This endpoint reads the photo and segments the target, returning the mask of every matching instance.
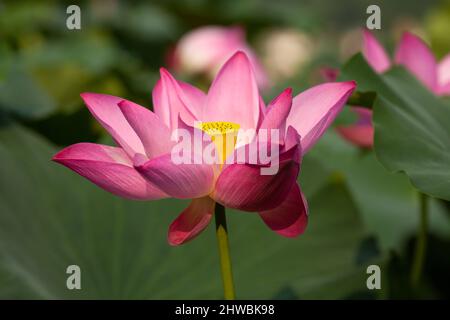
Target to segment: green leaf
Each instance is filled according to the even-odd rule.
[[[406,173],[415,187],[422,192],[438,198],[450,200],[450,107],[442,100],[429,91],[404,69],[397,67],[382,75],[378,75],[373,72],[362,57],[358,55],[349,62],[343,70],[344,78],[355,79],[358,84],[358,90],[377,92],[378,96],[374,106],[375,144],[375,151],[379,160],[388,170],[396,172],[400,171]]]
[[[46,116],[52,112],[56,107],[52,98],[45,92],[28,72],[20,65],[16,63],[11,63],[5,75],[0,81],[0,109],[2,109],[28,119],[41,118]]]
[[[31,293],[21,292],[21,297],[62,298],[102,298],[169,299],[222,298],[222,291],[216,242],[213,225],[192,242],[180,247],[170,247],[166,240],[167,226],[186,205],[186,201],[167,200],[148,202],[127,201],[111,195],[66,169],[49,161],[55,149],[39,137],[16,125],[0,127],[0,176],[0,256],[3,267],[13,278],[25,284]],[[297,239],[286,239],[271,232],[255,214],[228,210],[231,252],[238,298],[264,298],[285,297],[287,292],[291,298],[343,298],[358,290],[365,290],[365,266],[358,265],[360,245],[365,235],[358,213],[344,185],[337,183],[324,185],[313,181],[313,173],[301,180],[309,196],[310,224],[305,234]],[[81,267],[81,290],[67,290],[66,285],[66,267],[73,264]],[[324,177],[319,166],[308,160],[308,166]],[[5,296],[11,286],[0,286],[0,296]]]
[[[376,96],[376,92],[362,92],[356,91],[358,92],[355,92],[350,96],[348,101],[347,104],[355,106],[362,106],[367,108],[372,109]]]
[[[393,249],[397,250],[401,249],[407,237],[416,232],[419,224],[419,210],[418,193],[411,185],[405,175],[389,172],[379,163],[372,152],[363,152],[345,141],[332,130],[325,134],[314,148],[306,155],[305,160],[313,158],[321,162],[328,172],[346,182],[357,207],[369,232],[376,235],[382,249],[387,252]],[[450,231],[450,221],[446,215],[446,210],[438,200],[432,199],[430,203],[430,231],[437,234],[447,237]]]
[[[127,35],[134,36],[142,40],[149,41],[161,41],[171,39],[173,40],[179,29],[178,22],[170,12],[161,7],[147,4],[141,4],[143,5],[129,6],[127,10],[123,10],[124,15],[117,15],[116,26],[126,32]]]

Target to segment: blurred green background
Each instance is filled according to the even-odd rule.
[[[215,236],[211,226],[195,240],[181,247],[170,247],[166,240],[167,227],[187,203],[174,199],[151,202],[133,202],[118,198],[94,186],[72,172],[50,161],[52,155],[64,146],[83,141],[111,143],[110,139],[82,104],[79,94],[86,91],[118,95],[151,108],[151,90],[159,77],[158,68],[168,65],[168,55],[182,35],[197,27],[207,25],[241,25],[247,32],[247,37],[274,81],[274,87],[264,93],[266,103],[285,87],[291,86],[295,93],[322,81],[318,70],[325,66],[337,67],[359,50],[358,35],[367,18],[366,9],[369,4],[379,4],[382,14],[382,29],[375,34],[391,50],[404,30],[412,30],[428,41],[439,58],[450,51],[450,1],[367,1],[363,0],[329,1],[196,0],[166,1],[138,1],[99,0],[80,1],[82,30],[66,29],[66,9],[71,1],[0,1],[0,299],[20,298],[207,299],[222,298],[222,292]],[[404,175],[388,173],[378,162],[372,152],[359,150],[343,141],[331,129],[304,159],[299,180],[310,204],[310,223],[305,234],[296,239],[284,239],[269,231],[255,214],[230,211],[228,218],[237,298],[292,299],[361,299],[450,298],[450,203],[432,199],[429,238],[424,274],[419,288],[410,288],[409,276],[418,220],[418,194]],[[293,34],[297,40],[290,67],[272,65],[274,35]],[[67,290],[66,285],[66,267],[73,264],[80,265],[82,273],[82,290]],[[366,269],[369,264],[379,264],[382,271],[382,290],[368,290]],[[179,74],[180,78],[207,89],[208,79]]]

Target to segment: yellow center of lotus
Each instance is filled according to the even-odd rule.
[[[241,125],[235,123],[229,122],[223,122],[219,121],[217,122],[205,122],[201,123],[201,130],[210,136],[216,147],[218,154],[219,159],[221,164],[223,164],[228,156],[233,152],[236,144],[238,132]]]

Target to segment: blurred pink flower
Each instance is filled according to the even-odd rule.
[[[250,59],[258,84],[260,88],[266,88],[269,84],[268,76],[253,51],[246,42],[244,30],[240,27],[205,26],[194,30],[186,34],[179,40],[172,57],[172,66],[176,69],[183,72],[194,74],[204,73],[213,78],[217,72],[228,59],[237,51],[244,51]]]
[[[295,28],[276,27],[262,31],[259,35],[255,43],[259,53],[259,57],[269,77],[273,81],[283,81],[296,76],[305,68],[315,55],[317,47],[309,34],[301,31]]]
[[[378,41],[370,31],[364,29],[363,34],[363,55],[371,67],[378,73],[382,73],[386,71],[391,67],[393,63],[404,66],[410,72],[430,90],[435,94],[439,96],[450,95],[450,53],[438,64],[432,52],[426,44],[418,37],[408,32],[404,33],[397,47],[395,55],[394,62],[392,62],[382,45]],[[371,123],[371,110],[363,111],[358,107],[354,110],[358,113],[359,121],[354,125],[338,128],[338,132],[348,141],[358,146],[365,147],[371,147],[373,144],[373,129]]]
[[[357,115],[358,119],[356,123],[346,126],[340,126],[336,127],[337,132],[345,139],[350,142],[357,146],[364,148],[371,148],[373,144],[374,129],[372,125],[372,111],[366,108],[362,107],[352,107],[351,110],[353,112]]]
[[[419,80],[430,90],[437,95],[450,95],[450,53],[438,64],[432,52],[425,42],[415,35],[405,31],[395,52],[394,63],[403,66]],[[389,69],[392,64],[391,60],[382,46],[370,31],[364,29],[363,40],[363,54],[366,60],[376,72],[381,73]]]
[[[170,197],[182,199],[193,199],[190,204],[170,225],[168,237],[170,245],[179,245],[197,236],[210,222],[216,202],[228,207],[251,212],[257,212],[268,227],[282,236],[293,237],[303,233],[307,223],[307,203],[297,183],[302,155],[318,140],[340,111],[356,86],[354,82],[326,83],[307,90],[293,98],[291,89],[286,89],[266,107],[260,96],[250,61],[243,52],[237,52],[224,65],[213,82],[207,94],[188,84],[174,79],[165,69],[161,69],[161,77],[153,90],[154,112],[124,99],[103,94],[85,93],[81,95],[92,114],[111,135],[119,147],[114,147],[90,143],[81,143],[69,146],[55,155],[53,160],[71,169],[107,191],[126,198],[145,200],[151,200]],[[221,135],[223,125],[230,129],[254,129],[258,134],[263,129],[275,129],[281,132],[279,141],[270,141],[279,145],[279,169],[275,175],[261,175],[260,171],[264,164],[228,162],[222,165],[206,164],[175,164],[171,158],[171,151],[176,142],[171,139],[172,131],[182,128],[190,131],[203,130],[212,142],[218,130]],[[240,142],[238,137],[231,151],[232,156],[240,150],[245,150],[250,145]],[[206,126],[197,129],[194,122],[201,120]],[[222,147],[218,146],[216,150],[220,154]]]
[[[321,77],[322,78],[326,81],[328,82],[332,82],[336,81],[339,76],[339,69],[325,66],[326,67],[322,67],[318,70]]]

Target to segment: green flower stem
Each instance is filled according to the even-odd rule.
[[[215,207],[216,235],[217,236],[221,270],[222,277],[224,290],[224,298],[227,300],[234,300],[235,298],[234,286],[232,272],[230,253],[228,239],[228,234],[226,221],[225,208],[216,202]]]
[[[420,217],[419,228],[417,238],[414,258],[412,267],[411,272],[411,284],[413,288],[417,287],[420,281],[426,254],[427,237],[428,223],[428,201],[429,197],[421,192],[420,195]]]

